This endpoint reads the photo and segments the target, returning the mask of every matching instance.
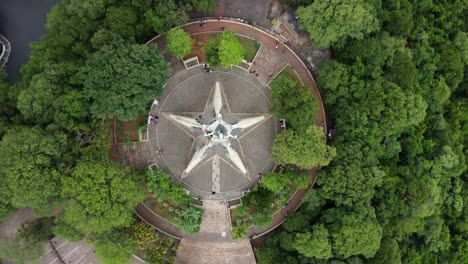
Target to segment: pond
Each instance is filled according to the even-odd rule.
[[[19,78],[19,70],[22,65],[27,62],[30,51],[29,44],[34,41],[39,40],[42,35],[46,32],[45,28],[46,16],[54,4],[55,5],[59,0],[0,0],[0,33],[8,39],[11,44],[11,53],[8,61],[6,65],[6,69],[11,82]]]

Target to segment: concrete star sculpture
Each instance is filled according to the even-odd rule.
[[[223,146],[225,155],[244,175],[248,175],[248,171],[238,152],[233,148],[231,140],[237,140],[238,136],[245,133],[246,129],[260,123],[266,119],[265,115],[251,117],[239,119],[233,121],[232,116],[236,116],[230,112],[227,102],[223,103],[222,86],[220,82],[216,80],[211,102],[208,97],[204,113],[199,114],[196,118],[184,116],[174,113],[168,114],[169,119],[190,131],[186,132],[193,134],[195,130],[200,134],[199,138],[202,143],[198,146],[191,159],[184,171],[182,178],[195,168],[203,160],[208,157],[208,150],[218,145]],[[227,116],[232,118],[223,118],[223,107],[227,108]]]

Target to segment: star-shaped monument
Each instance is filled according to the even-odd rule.
[[[216,80],[212,89],[211,96],[206,102],[204,111],[200,113],[191,112],[187,113],[162,112],[163,115],[182,129],[194,139],[193,147],[195,151],[189,162],[181,175],[181,179],[187,177],[190,172],[205,161],[213,158],[219,158],[230,161],[247,179],[251,180],[251,174],[259,172],[249,172],[245,165],[244,158],[239,140],[244,136],[252,131],[264,121],[268,119],[272,115],[236,114],[231,112],[223,91],[222,83]]]

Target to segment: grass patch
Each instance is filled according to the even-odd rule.
[[[117,142],[125,144],[126,143],[136,143],[138,140],[138,132],[140,127],[146,127],[147,117],[149,113],[149,112],[141,110],[138,113],[137,118],[133,120],[126,121],[122,121],[118,120],[116,132]]]
[[[234,209],[231,209],[231,219],[233,231],[233,237],[237,239],[242,238],[245,234],[246,231],[250,226],[265,227],[269,226],[273,217],[277,211],[281,209],[282,206],[286,204],[289,199],[294,193],[298,186],[290,184],[279,193],[275,193],[263,189],[260,185],[256,185],[253,191],[247,194],[247,196],[243,198],[243,205]]]
[[[238,38],[241,44],[244,46],[245,50],[245,55],[244,59],[250,62],[252,62],[256,54],[260,47],[261,46],[259,42],[256,41],[249,38],[238,36]]]
[[[178,217],[178,213],[179,211],[184,209],[176,206],[169,200],[168,199],[159,201],[155,198],[149,198],[144,202],[146,206],[147,206],[154,212],[168,221],[177,226],[177,222],[176,220]]]
[[[279,76],[281,74],[285,74],[297,82],[299,86],[303,87],[302,83],[299,77],[292,67],[288,64],[278,75]]]

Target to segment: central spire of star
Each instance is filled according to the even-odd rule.
[[[188,128],[193,128],[201,130],[204,138],[203,142],[196,150],[184,171],[186,175],[197,166],[200,162],[206,158],[209,149],[217,145],[221,145],[225,151],[224,153],[228,158],[243,174],[247,174],[248,172],[238,152],[233,147],[230,140],[236,140],[238,136],[233,134],[234,131],[239,134],[247,128],[252,126],[264,120],[266,116],[257,116],[248,118],[244,118],[232,123],[230,123],[223,119],[223,116],[221,112],[224,106],[222,92],[222,86],[220,82],[216,80],[211,103],[208,98],[208,101],[206,105],[210,111],[205,111],[204,114],[193,118],[174,114],[170,114],[169,118],[178,123]],[[203,123],[202,120],[212,120],[208,123]]]

